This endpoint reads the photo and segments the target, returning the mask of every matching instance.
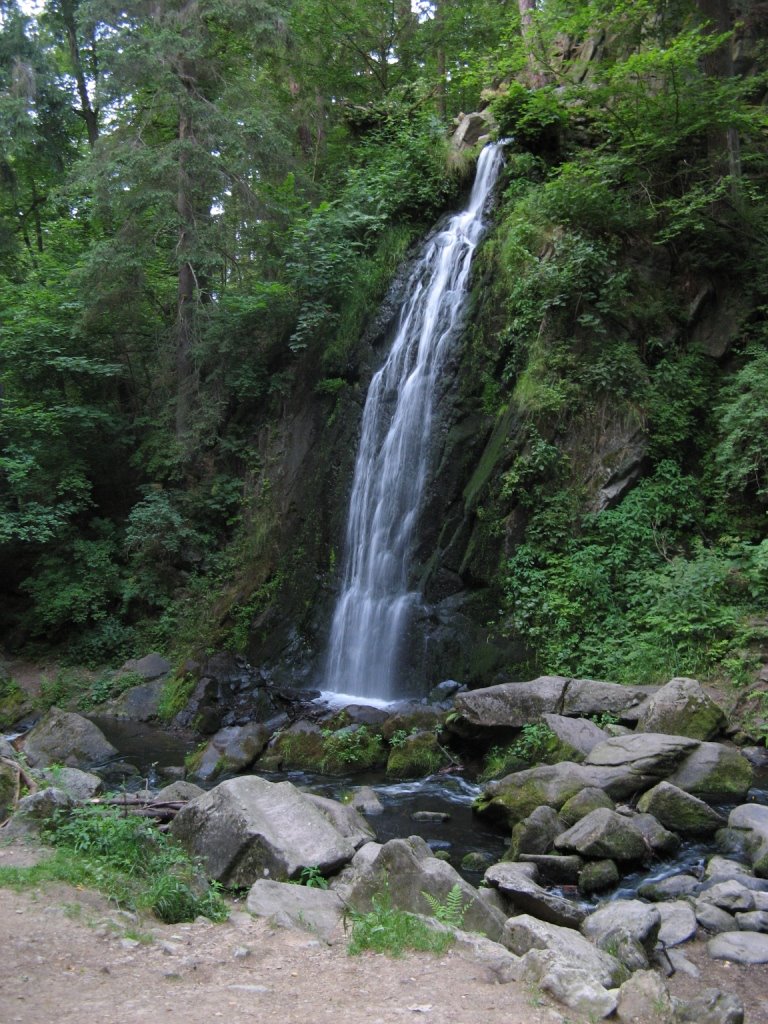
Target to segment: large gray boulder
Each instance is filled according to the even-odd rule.
[[[749,761],[736,748],[717,743],[703,742],[696,749],[692,751],[671,775],[667,778],[668,782],[689,793],[713,800],[728,800],[732,802],[734,798],[743,798],[753,783],[754,770]]]
[[[762,878],[768,877],[768,806],[753,804],[742,804],[732,809],[729,815],[728,824],[729,830],[736,830],[745,834],[745,846],[750,858],[755,874]]]
[[[42,768],[57,764],[86,770],[99,767],[118,756],[118,751],[106,738],[99,728],[83,716],[52,707],[25,737],[23,751],[29,763],[34,767]]]
[[[577,761],[589,754],[594,747],[608,738],[606,733],[593,722],[584,718],[572,718],[561,715],[547,713],[542,716],[545,723],[557,738],[560,748],[573,753],[569,759]]]
[[[529,914],[538,919],[565,927],[578,928],[586,916],[586,911],[573,901],[549,892],[532,879],[524,869],[533,865],[502,862],[490,867],[486,872],[484,877],[487,884],[499,890],[515,908],[515,912]]]
[[[632,710],[657,691],[657,687],[633,687],[599,681],[581,680],[560,676],[543,676],[532,681],[507,683],[457,694],[454,700],[455,708],[471,724],[483,727],[509,727],[518,728],[537,720],[544,714],[552,714],[579,717],[605,712],[631,717]]]
[[[209,782],[222,774],[240,772],[249,767],[264,750],[274,730],[267,723],[251,722],[244,725],[231,726],[219,730],[210,740],[196,759],[193,776],[204,782]]]
[[[521,915],[508,919],[504,927],[501,942],[517,956],[523,956],[532,950],[547,950],[555,954],[567,964],[589,971],[602,986],[612,987],[621,980],[623,969],[618,960],[609,954],[602,951],[573,929],[561,927],[541,921],[529,915]]]
[[[100,709],[100,713],[120,719],[137,722],[152,722],[158,718],[161,703],[166,683],[163,677],[131,687],[115,698],[105,703]]]
[[[633,824],[631,820],[607,808],[598,808],[583,818],[556,839],[554,845],[557,850],[577,853],[582,856],[600,859],[606,858],[617,861],[634,861],[641,860],[648,855],[649,851],[642,834]]]
[[[589,788],[601,788],[613,799],[626,799],[642,787],[641,780],[632,770],[622,766],[616,767],[587,766],[573,762],[561,762],[554,765],[542,765],[513,774],[489,783],[475,803],[475,809],[512,825],[526,818],[542,804],[559,811],[564,804],[583,790]],[[656,781],[648,777],[647,784]]]
[[[607,808],[611,810],[615,809],[614,801],[601,789],[589,787],[582,790],[564,804],[560,810],[559,816],[566,828],[570,827],[593,811],[601,807]]]
[[[637,778],[638,788],[651,784],[655,780],[666,778],[689,753],[699,745],[699,741],[682,736],[674,736],[657,733],[634,733],[629,735],[613,737],[596,746],[585,759],[584,765],[627,770]]]
[[[744,1007],[740,999],[734,994],[711,988],[706,988],[698,995],[688,1000],[675,999],[675,1024],[744,1024]]]
[[[316,806],[338,832],[351,843],[356,850],[376,838],[374,830],[360,813],[350,804],[344,804],[332,799],[312,794],[306,794],[307,798]]]
[[[564,829],[555,810],[547,805],[540,805],[527,818],[515,825],[512,830],[511,845],[512,856],[516,859],[522,854],[546,854],[551,850],[555,839]]]
[[[679,677],[671,680],[646,702],[641,709],[637,727],[639,731],[685,736],[701,740],[710,740],[723,729],[726,719],[724,712],[705,692],[697,680],[683,677]]]
[[[3,828],[2,837],[7,840],[35,834],[47,823],[53,820],[59,813],[68,811],[77,805],[77,801],[68,793],[55,787],[50,787],[24,797],[20,800],[15,812]]]
[[[379,847],[373,857],[360,857],[366,847],[355,856],[352,872],[335,888],[349,906],[366,913],[372,908],[374,899],[385,893],[392,906],[406,911],[428,915],[432,913],[432,908],[424,893],[443,904],[452,890],[457,886],[462,898],[463,916],[461,925],[464,929],[482,932],[491,940],[498,941],[504,928],[505,915],[496,908],[480,899],[477,890],[462,878],[450,864],[434,856],[422,837],[412,836],[406,839],[394,839]]]
[[[176,816],[171,826],[171,832],[193,856],[200,857],[209,876],[227,885],[238,887],[252,885],[258,878],[269,877],[279,881],[298,877],[304,867],[315,867],[324,873],[333,872],[351,859],[355,851],[354,844],[338,832],[319,808],[290,782],[272,783],[255,776],[245,776],[227,781],[187,804]]]
[[[703,801],[666,782],[662,782],[644,794],[638,802],[638,811],[651,814],[660,821],[662,825],[682,835],[705,835],[713,833],[726,824],[725,819]]]
[[[155,653],[151,653],[139,659],[132,659],[125,662],[121,669],[121,673],[134,673],[149,681],[157,679],[165,676],[171,671],[171,664],[159,654]]]
[[[710,956],[715,959],[723,959],[742,964],[759,964],[768,963],[768,935],[749,931],[733,931],[719,933],[707,943],[707,949]]]
[[[688,941],[695,936],[697,929],[697,922],[694,910],[689,902],[682,900],[657,903],[656,908],[661,916],[661,924],[658,937],[660,942],[666,947],[672,947]]]
[[[329,889],[296,885],[260,878],[250,889],[246,902],[246,910],[255,916],[268,918],[277,926],[310,931],[325,941],[329,941],[339,934],[344,913],[344,905],[338,895]]]
[[[69,794],[74,800],[85,802],[103,791],[103,781],[98,775],[75,768],[60,766],[54,769],[44,769],[40,773],[45,781]]]
[[[586,917],[581,926],[581,933],[598,946],[610,936],[624,930],[650,954],[655,947],[661,923],[661,915],[656,907],[638,900],[615,900],[602,905]]]

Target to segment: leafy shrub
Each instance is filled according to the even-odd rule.
[[[95,886],[123,906],[150,910],[167,923],[191,920],[200,915],[216,920],[225,920],[228,911],[217,887],[206,883],[196,866],[170,838],[139,817],[123,815],[117,808],[84,806],[58,816],[44,834],[47,841],[61,851],[74,855],[87,884]]]
[[[367,949],[399,958],[406,950],[426,951],[444,953],[454,940],[450,932],[432,930],[426,922],[412,914],[392,907],[390,894],[386,891],[373,896],[372,909],[368,914],[350,909],[347,916],[352,925],[348,948],[349,955],[356,955]]]
[[[324,730],[322,735],[323,739],[323,753],[320,765],[322,771],[332,774],[338,774],[346,770],[362,771],[382,762],[385,756],[383,740],[379,734],[371,732],[365,724],[357,727],[348,726],[338,730]]]

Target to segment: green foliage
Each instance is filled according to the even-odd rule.
[[[195,686],[195,678],[190,674],[184,674],[180,676],[173,675],[164,683],[158,707],[158,718],[164,722],[169,722],[187,705]]]
[[[366,725],[347,726],[337,730],[323,730],[323,751],[320,766],[321,770],[330,774],[339,774],[349,770],[361,771],[370,768],[384,759],[384,745],[380,734],[371,732]]]
[[[438,921],[448,927],[460,929],[463,925],[464,916],[471,903],[464,904],[461,886],[456,882],[448,893],[444,901],[425,891],[421,893],[429,905],[433,914]]]
[[[167,923],[191,920],[200,915],[216,920],[226,920],[228,911],[217,887],[206,883],[184,852],[167,836],[159,832],[144,819],[122,815],[118,809],[86,806],[76,808],[64,815],[59,816],[45,832],[45,839],[57,848],[58,855],[48,869],[50,876],[98,888],[120,905],[150,911]]]
[[[40,691],[34,703],[42,710],[46,710],[53,706],[67,707],[69,705],[78,705],[88,692],[91,685],[91,678],[80,670],[65,668],[60,668],[56,673],[53,679],[43,676],[41,680]]]
[[[768,412],[764,398],[768,384],[768,350],[754,345],[746,353],[747,360],[723,389],[720,404],[717,410],[719,438],[714,457],[719,482],[728,494],[741,496],[753,494],[764,501],[768,495]]]
[[[454,940],[450,932],[434,930],[423,920],[414,915],[392,907],[390,894],[386,891],[375,895],[372,899],[372,910],[367,913],[351,910],[347,911],[347,918],[352,924],[348,950],[349,955],[357,955],[367,949],[394,957],[401,957],[406,950],[411,950],[444,953]]]
[[[328,889],[329,883],[317,866],[308,866],[303,868],[296,883],[311,888]]]
[[[21,716],[28,704],[23,688],[11,677],[6,677],[0,674],[0,729],[6,729],[13,725]]]
[[[503,776],[526,767],[545,762],[557,744],[557,737],[545,722],[532,722],[523,726],[519,736],[512,744],[505,746],[492,746],[485,756],[483,769],[479,777],[482,782]]]

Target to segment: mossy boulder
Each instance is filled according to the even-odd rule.
[[[9,728],[32,709],[32,702],[18,683],[9,677],[4,677],[0,673],[0,729]]]
[[[705,692],[697,680],[683,677],[673,679],[647,700],[641,711],[637,727],[639,731],[691,737],[702,740],[709,740],[718,734],[725,725],[726,719],[724,712]]]
[[[546,854],[552,849],[555,839],[564,829],[556,811],[549,806],[543,805],[534,810],[527,818],[513,826],[511,844],[508,859],[515,860],[522,854]]]
[[[681,835],[709,835],[726,825],[725,819],[703,801],[666,782],[662,782],[644,794],[640,799],[637,806],[640,812],[651,814],[664,826]]]
[[[587,787],[565,802],[560,810],[560,815],[564,828],[569,828],[588,814],[601,807],[612,810],[616,809],[613,801],[603,790],[593,787]]]
[[[381,726],[380,731],[383,738],[388,742],[395,736],[417,732],[438,732],[442,726],[447,713],[439,708],[432,706],[408,706],[407,709],[391,715]]]
[[[515,773],[487,785],[474,804],[475,810],[512,825],[528,817],[537,808],[544,804],[558,811],[566,801],[588,786],[594,784],[593,778],[582,770],[580,765],[568,761],[553,765],[545,765]]]
[[[611,888],[619,882],[619,872],[615,862],[609,858],[586,863],[578,875],[578,888],[581,893],[588,896]]]
[[[753,782],[754,770],[747,758],[738,750],[725,744],[706,742],[693,751],[670,777],[667,781],[691,794],[716,801],[745,797]]]
[[[13,809],[16,781],[16,773],[10,765],[0,763],[0,822],[5,820]]]
[[[564,852],[574,852],[586,857],[601,859],[610,859],[621,862],[642,860],[647,854],[648,850],[642,833],[626,818],[607,808],[598,808],[587,815],[555,840],[555,848]]]
[[[416,732],[407,736],[396,746],[391,749],[387,760],[386,773],[389,777],[401,779],[422,777],[434,773],[447,763],[447,759],[437,740],[434,732]]]
[[[268,771],[276,771],[281,769],[313,771],[320,772],[324,753],[324,744],[321,729],[315,723],[298,722],[286,730],[275,735],[258,762],[258,768]]]
[[[341,775],[365,771],[383,765],[386,760],[386,750],[381,735],[365,725],[349,725],[335,731],[324,730],[321,735],[323,743],[323,752],[319,770],[326,774]]]

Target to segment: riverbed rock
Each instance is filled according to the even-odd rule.
[[[504,896],[511,902],[517,913],[524,913],[556,925],[577,929],[586,916],[586,911],[572,901],[547,891],[519,869],[529,865],[520,865],[507,862],[491,866],[484,875],[487,884],[499,889]]]
[[[352,794],[350,804],[356,811],[367,816],[381,814],[384,808],[379,798],[374,790],[366,785],[355,789]]]
[[[700,836],[714,833],[725,824],[725,819],[703,801],[666,782],[662,782],[644,794],[638,802],[637,807],[642,813],[650,813],[666,827],[682,835]]]
[[[552,849],[553,844],[558,835],[563,831],[563,826],[556,811],[549,806],[543,805],[536,808],[528,817],[513,826],[511,840],[511,855],[515,860],[522,854],[545,854]]]
[[[561,759],[579,761],[589,753],[599,743],[604,741],[608,736],[594,722],[584,718],[572,718],[561,715],[547,713],[542,716],[543,720],[557,738],[558,748],[562,755]]]
[[[701,740],[710,740],[723,729],[726,719],[723,711],[705,692],[697,680],[684,677],[675,677],[664,686],[643,705],[636,728],[643,732],[665,733],[673,735],[686,736]]]
[[[685,757],[689,753],[699,745],[699,741],[687,737],[657,733],[635,733],[625,736],[613,737],[596,746],[585,759],[584,766],[623,768],[636,777],[639,789],[651,784],[655,780],[667,777]]]
[[[53,769],[45,769],[40,773],[45,781],[68,793],[77,801],[84,802],[102,792],[104,787],[103,780],[96,774],[65,766],[59,766]]]
[[[632,1024],[636,1021],[668,1022],[672,1020],[673,1006],[666,982],[657,972],[649,970],[640,970],[623,983],[619,991],[616,1012],[617,1019],[624,1024]]]
[[[17,774],[11,765],[0,763],[0,822],[4,821],[12,810],[16,788]]]
[[[205,790],[193,783],[186,780],[179,779],[162,788],[156,793],[155,798],[158,801],[179,801],[186,802],[196,798],[204,794]]]
[[[678,850],[681,844],[680,837],[667,829],[651,814],[635,813],[631,818],[633,824],[644,836],[646,843],[655,855],[662,856],[670,856]]]
[[[548,884],[559,885],[573,885],[577,884],[580,873],[585,863],[583,859],[576,855],[546,854],[520,854],[519,863],[530,863],[538,869],[538,878]]]
[[[450,864],[434,856],[422,837],[412,836],[406,839],[392,839],[377,849],[374,857],[355,856],[352,866],[352,872],[340,885],[334,884],[334,888],[346,903],[358,910],[367,912],[372,908],[373,899],[386,890],[391,907],[428,915],[432,912],[430,904],[423,894],[427,892],[436,900],[444,902],[455,885],[460,890],[464,910],[462,924],[463,929],[480,931],[493,941],[499,941],[506,916],[496,908],[479,899],[477,890],[462,878]]]
[[[659,942],[668,947],[677,946],[687,941],[695,936],[697,928],[697,921],[692,905],[685,901],[679,900],[657,903],[656,908],[661,916],[661,925],[658,935]]]
[[[99,728],[83,716],[52,707],[25,737],[23,749],[28,762],[34,767],[42,768],[58,764],[85,770],[99,767],[118,756],[118,751],[106,738]]]
[[[715,854],[708,859],[704,873],[704,880],[709,881],[725,881],[731,879],[741,880],[753,876],[747,865],[738,861]]]
[[[250,889],[246,902],[246,908],[253,916],[269,918],[276,926],[310,931],[326,942],[341,934],[341,925],[344,912],[344,905],[336,893],[328,889],[298,885],[259,878]]]
[[[171,671],[171,664],[158,653],[151,653],[141,658],[127,660],[119,672],[124,673],[134,673],[149,682],[166,676]]]
[[[509,727],[518,728],[537,720],[544,714],[550,714],[581,717],[604,712],[627,715],[643,701],[657,691],[656,687],[633,687],[599,681],[583,680],[560,676],[542,676],[532,681],[507,683],[458,694],[455,698],[455,709],[471,724],[485,728]]]
[[[557,811],[571,798],[585,788],[603,788],[614,798],[622,798],[635,792],[638,787],[637,776],[623,768],[586,767],[574,762],[561,762],[554,765],[542,765],[511,774],[501,779],[488,783],[474,805],[477,811],[512,825],[526,818],[539,806],[546,805]]]
[[[50,787],[21,798],[15,812],[3,829],[2,838],[8,840],[37,833],[43,825],[53,820],[57,814],[70,810],[77,805],[77,801],[68,793],[55,787]]]
[[[731,809],[728,820],[728,828],[744,834],[744,846],[749,855],[755,874],[762,878],[768,877],[768,806],[755,804],[743,804]]]
[[[617,900],[604,903],[584,919],[580,930],[584,936],[597,944],[610,935],[622,930],[626,932],[645,949],[649,955],[655,947],[662,919],[658,908],[638,900]]]
[[[350,804],[343,804],[338,801],[317,795],[307,793],[306,798],[312,802],[327,819],[337,832],[351,843],[355,850],[376,838],[375,831],[358,811]]]
[[[639,886],[637,892],[640,897],[654,903],[675,900],[694,893],[698,890],[700,883],[699,879],[692,875],[683,873],[669,876],[659,880],[647,881]]]
[[[223,774],[243,771],[251,765],[266,747],[272,734],[285,719],[278,719],[274,724],[254,722],[243,725],[226,727],[218,731],[199,754],[195,758],[192,772],[193,776],[204,782],[209,782]]]
[[[615,991],[609,991],[594,974],[584,967],[565,961],[562,957],[547,950],[532,950],[524,957],[524,970],[529,978],[537,982],[539,988],[561,1003],[580,1013],[588,1016],[591,1021],[611,1016],[617,1006],[617,995]]]
[[[304,867],[315,867],[324,873],[331,873],[354,856],[354,845],[338,832],[314,803],[289,782],[271,783],[254,775],[226,781],[185,806],[172,821],[171,832],[193,856],[200,857],[209,876],[226,885],[240,887],[253,884],[258,878],[269,876],[277,880],[297,878]]]
[[[621,980],[623,971],[621,964],[612,956],[596,948],[591,942],[574,930],[553,925],[526,914],[509,918],[505,923],[501,942],[517,956],[523,956],[532,950],[550,950],[569,965],[589,971],[603,986],[612,987]]]
[[[768,932],[768,911],[756,910],[740,913],[735,913],[735,920],[740,930],[753,931],[764,933]]]
[[[768,935],[755,932],[743,931],[722,932],[708,941],[707,946],[708,953],[712,958],[727,960],[742,964],[757,964],[768,963]]]
[[[555,849],[567,852],[575,852],[585,857],[623,861],[634,861],[641,860],[649,853],[641,832],[626,818],[607,808],[599,808],[587,815],[555,840]]]
[[[601,807],[615,810],[615,803],[603,790],[595,787],[587,787],[565,802],[558,813],[565,829],[569,828],[588,814]]]
[[[750,762],[736,748],[718,743],[703,742],[691,752],[666,781],[691,794],[715,801],[742,798],[746,795],[753,782],[754,770]]]
[[[694,905],[694,911],[698,924],[707,931],[715,934],[734,930],[738,927],[734,917],[724,910],[711,903],[701,900],[697,900]]]
[[[707,988],[697,996],[687,1000],[673,999],[675,1010],[675,1024],[744,1024],[744,1007],[737,995],[712,988]]]
[[[753,893],[736,879],[730,879],[710,885],[699,894],[699,901],[710,903],[730,913],[752,911],[756,905]]]
[[[617,865],[613,860],[607,858],[585,863],[578,875],[578,888],[581,893],[588,896],[597,893],[603,892],[611,888],[618,883],[620,875]]]

